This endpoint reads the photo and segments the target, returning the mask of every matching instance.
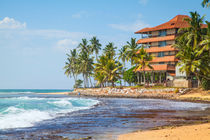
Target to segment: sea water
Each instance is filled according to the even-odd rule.
[[[187,122],[191,123],[198,120],[200,118],[210,116],[210,104],[185,102],[155,99],[139,99],[117,98],[95,98],[73,97],[66,95],[53,95],[37,94],[39,93],[62,92],[67,92],[70,90],[32,90],[25,89],[21,90],[0,90],[0,140],[18,140],[23,138],[28,139],[46,139],[52,140],[52,136],[62,136],[71,139],[75,139],[84,138],[90,135],[93,139],[100,140],[115,140],[119,134],[132,132],[141,129],[150,129],[159,126],[175,124],[182,124]]]
[[[45,96],[36,94],[34,93],[38,93],[63,92],[68,90],[28,90],[24,89],[26,90],[0,90],[0,130],[16,128],[20,128],[31,127],[40,122],[46,120],[52,119],[58,117],[63,116],[68,113],[75,111],[81,110],[88,109],[99,103],[99,101],[91,99],[74,98],[68,97]]]

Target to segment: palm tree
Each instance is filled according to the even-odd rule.
[[[131,40],[129,43],[127,40],[127,45],[124,46],[124,47],[126,50],[126,60],[130,61],[132,66],[134,63],[134,57],[135,57],[137,53],[140,48],[136,42],[136,38],[131,38]]]
[[[65,76],[66,74],[68,78],[69,75],[71,77],[72,75],[75,81],[76,82],[78,74],[79,74],[79,66],[77,53],[76,49],[70,50],[70,53],[65,55],[69,56],[68,57],[66,62],[65,63],[64,70],[65,68]]]
[[[202,5],[204,7],[208,7],[206,8],[210,7],[210,1],[208,0],[203,0]]]
[[[96,86],[97,85],[98,86],[99,84],[101,88],[104,87],[105,77],[103,73],[101,72],[95,72],[94,74],[94,78],[97,82]]]
[[[135,70],[134,68],[135,72],[136,72],[140,70],[143,71],[144,75],[144,83],[146,79],[145,72],[145,68],[148,67],[151,69],[152,69],[154,68],[150,65],[150,61],[152,61],[153,57],[147,53],[145,49],[143,48],[141,48],[138,54],[133,58],[134,62],[136,65]],[[139,77],[138,79],[138,84],[139,82]]]
[[[85,52],[89,54],[93,53],[91,52],[91,48],[88,44],[88,43],[87,39],[82,39],[82,41],[83,42],[79,43],[78,47],[80,51],[81,52]]]
[[[98,62],[94,64],[95,66],[95,72],[99,72],[100,74],[104,75],[104,79],[103,81],[111,83],[114,88],[114,82],[115,82],[122,77],[120,77],[122,65],[112,57],[109,57],[112,55],[103,55],[97,60]]]
[[[83,76],[84,85],[85,89],[87,87],[89,87],[88,77],[89,79],[91,74],[92,74],[93,66],[93,57],[90,57],[89,53],[85,51],[81,51],[79,55],[79,59],[78,57],[79,62],[80,70]]]
[[[205,75],[209,73],[210,66],[209,65],[209,52],[210,51],[206,52],[206,48],[208,48],[208,35],[205,36],[206,29],[200,27],[202,26],[204,17],[202,15],[202,17],[196,12],[190,12],[191,16],[191,18],[186,19],[186,20],[190,26],[186,28],[180,29],[179,29],[178,33],[180,34],[176,39],[176,43],[174,46],[179,49],[179,51],[176,56],[180,59],[180,60],[177,65],[181,65],[180,71],[186,72],[187,76],[188,77],[193,74],[196,76],[200,84],[200,77],[209,78],[205,76]]]
[[[101,51],[101,44],[100,44],[98,39],[94,36],[90,41],[91,43],[90,48],[91,46],[91,51],[94,52],[95,52],[96,58],[97,60],[98,57],[97,56],[99,52],[100,49]]]
[[[190,26],[186,28],[183,28],[179,29],[179,33],[181,37],[179,38],[186,36],[187,36],[188,40],[188,44],[192,45],[194,49],[198,45],[198,41],[199,43],[202,39],[202,37],[205,31],[205,29],[201,28],[202,25],[204,20],[204,16],[201,17],[197,12],[190,12],[191,18],[186,18],[185,21],[187,21]]]
[[[106,46],[103,50],[106,56],[108,56],[109,60],[110,59],[114,57],[116,52],[114,51],[118,48],[113,46],[115,45],[112,43],[110,43],[107,45]]]
[[[121,59],[123,63],[124,67],[125,65],[125,63],[127,55],[126,52],[127,54],[126,50],[126,46],[123,46],[119,51],[119,59]]]

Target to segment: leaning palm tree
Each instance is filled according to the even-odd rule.
[[[100,49],[101,51],[101,44],[100,44],[98,39],[94,36],[90,41],[91,43],[90,48],[91,46],[91,51],[94,52],[95,52],[96,58],[97,60],[98,57],[97,56],[99,52]]]
[[[129,43],[127,40],[127,45],[124,46],[126,50],[126,60],[130,61],[132,66],[134,63],[134,57],[135,57],[137,52],[140,48],[138,44],[137,43],[135,38],[131,38],[131,40]]]
[[[147,67],[151,69],[152,69],[154,68],[150,65],[150,61],[152,61],[153,57],[147,53],[145,49],[143,48],[142,47],[139,51],[139,53],[133,58],[134,62],[136,65],[135,70],[134,68],[135,72],[136,72],[140,70],[141,71],[143,71],[144,75],[144,83],[146,79],[145,68]],[[138,81],[139,83],[139,79],[138,77]]]

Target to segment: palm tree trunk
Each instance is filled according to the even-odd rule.
[[[137,77],[138,83],[139,85],[139,72],[137,72]]]
[[[144,70],[144,86],[146,83],[146,75]]]
[[[93,87],[92,80],[91,82],[91,77],[89,75],[89,79],[90,81],[91,87]]]

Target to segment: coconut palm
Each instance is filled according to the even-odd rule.
[[[69,76],[71,77],[72,75],[75,81],[77,80],[77,76],[79,73],[78,57],[76,49],[72,49],[74,50],[70,50],[70,53],[65,55],[69,56],[68,57],[66,62],[65,63],[64,70],[65,68],[65,75]]]
[[[98,39],[94,36],[90,41],[91,43],[90,48],[91,46],[91,51],[94,52],[95,52],[96,58],[97,60],[98,57],[97,56],[99,52],[100,49],[101,51],[101,44],[100,44]]]
[[[127,40],[127,45],[124,46],[126,50],[126,60],[130,61],[132,66],[134,63],[134,57],[135,57],[137,53],[140,48],[138,44],[137,43],[135,38],[131,38],[131,40],[129,43]]]
[[[110,58],[111,55],[103,55],[97,60],[98,62],[94,64],[95,66],[95,72],[99,72],[100,74],[104,75],[104,81],[108,82],[112,84],[112,86],[114,86],[114,82],[115,82],[122,77],[120,77],[122,65],[112,57]]]
[[[193,74],[196,76],[200,84],[200,77],[207,78],[206,74],[210,73],[209,68],[210,70],[209,61],[209,51],[206,51],[206,48],[208,48],[208,35],[205,36],[206,29],[202,28],[203,21],[204,17],[202,15],[202,17],[196,12],[190,12],[191,16],[191,18],[186,19],[186,20],[190,26],[186,28],[180,29],[178,31],[180,35],[176,38],[176,42],[174,46],[179,49],[179,51],[176,56],[180,59],[180,60],[177,65],[181,65],[180,71],[185,71],[188,77]],[[206,41],[201,41],[204,40]]]
[[[101,72],[95,72],[94,75],[94,79],[98,82],[96,83],[97,87],[99,84],[101,88],[104,87],[105,77],[103,73]]]
[[[145,68],[147,67],[151,69],[152,69],[154,68],[150,65],[150,61],[152,61],[153,57],[147,53],[145,49],[143,48],[142,47],[139,51],[139,52],[134,58],[133,56],[133,60],[136,65],[135,69],[133,69],[137,72],[138,71],[143,71],[144,75],[144,83],[146,79],[145,72]],[[138,81],[139,83],[139,79],[138,77]]]
[[[82,40],[81,44],[80,42],[77,48],[81,51],[79,52],[86,52],[87,54],[91,54],[92,52],[91,53],[91,48],[89,44],[88,46],[88,42],[87,39],[82,39]]]
[[[106,46],[103,50],[105,55],[108,56],[109,59],[113,58],[115,55],[116,51],[114,51],[118,48],[113,46],[115,45],[114,44],[110,42],[107,46],[106,44]]]
[[[84,87],[86,87],[84,88],[89,87],[89,83],[88,78],[90,78],[91,73],[92,75],[93,65],[93,57],[90,57],[89,53],[85,51],[81,51],[79,55],[78,61],[79,61],[80,70],[82,74],[84,81],[83,79],[84,83]]]
[[[125,63],[127,55],[126,52],[127,54],[126,50],[126,46],[123,46],[119,51],[119,59],[121,59],[123,63],[124,67],[125,65]]]

